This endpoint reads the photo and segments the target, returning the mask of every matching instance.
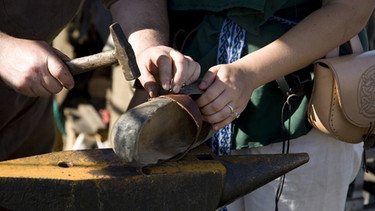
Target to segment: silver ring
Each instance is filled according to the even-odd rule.
[[[229,103],[226,105],[231,111],[231,113],[235,113],[234,109]]]
[[[236,119],[238,119],[240,117],[240,113],[238,113],[234,111],[233,113],[236,115]]]
[[[240,116],[240,113],[236,112],[232,106],[228,103],[226,106],[230,109],[232,114],[235,114],[237,120]]]

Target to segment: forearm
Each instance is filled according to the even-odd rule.
[[[310,64],[315,60],[323,56],[337,46],[347,41],[361,30],[365,25],[373,9],[374,1],[361,1],[360,6],[358,2],[344,0],[342,1],[331,1],[325,6],[310,15],[281,37],[263,48],[246,56],[233,64],[242,69],[248,69],[250,78],[255,78],[253,86],[254,88],[288,74],[304,67]]]
[[[200,65],[189,57],[185,56],[179,52],[169,47],[169,24],[166,0],[120,0],[111,6],[111,11],[115,21],[119,22],[123,28],[124,32],[136,55],[137,63],[142,75],[138,78],[151,97],[158,96],[160,84],[166,90],[171,90],[177,94],[183,85],[189,84],[198,79],[200,72]]]
[[[115,21],[119,22],[123,29],[125,34],[128,38],[136,54],[137,55],[145,49],[152,46],[164,45],[168,45],[169,35],[169,27],[167,11],[166,0],[119,0],[110,7],[111,12]]]
[[[0,50],[4,48],[3,46],[9,44],[8,41],[11,39],[16,39],[16,38],[11,36],[4,32],[0,31],[0,47],[2,47]]]

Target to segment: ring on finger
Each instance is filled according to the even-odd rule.
[[[237,120],[240,116],[240,113],[239,113],[235,111],[233,112],[235,115]]]
[[[226,106],[230,109],[231,113],[234,113],[235,112],[233,107],[228,103]]]
[[[226,106],[230,109],[232,114],[235,114],[237,120],[240,116],[240,113],[236,112],[232,106],[228,103]]]

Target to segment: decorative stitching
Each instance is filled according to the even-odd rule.
[[[231,63],[237,60],[241,57],[242,52],[245,42],[246,31],[239,26],[234,22],[227,18],[226,18],[222,26],[219,38],[217,61],[218,64],[226,64]],[[220,155],[229,155],[231,149],[232,143],[232,136],[233,132],[232,123],[231,123],[226,126],[218,131],[211,139],[211,149],[215,154]]]

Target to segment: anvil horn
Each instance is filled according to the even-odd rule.
[[[219,158],[221,163],[226,167],[226,175],[223,190],[219,204],[219,207],[228,204],[236,199],[245,195],[262,186],[308,161],[309,157],[306,153],[300,153],[296,154],[284,154],[262,155],[248,155],[224,156]]]

